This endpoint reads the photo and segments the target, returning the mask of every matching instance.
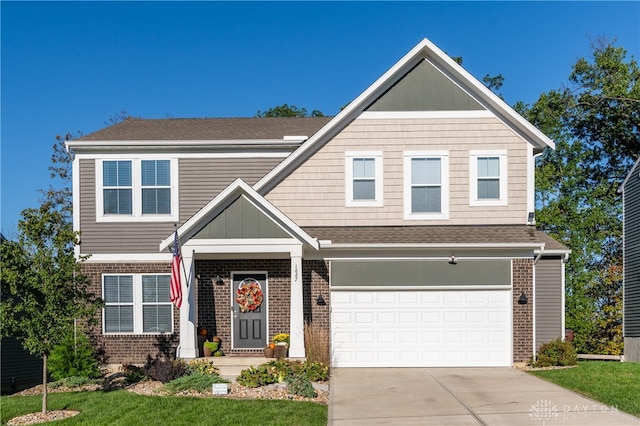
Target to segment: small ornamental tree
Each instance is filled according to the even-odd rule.
[[[100,301],[88,291],[88,280],[81,272],[81,264],[86,258],[76,259],[74,248],[78,241],[78,233],[74,231],[70,222],[65,220],[64,213],[54,202],[46,201],[38,208],[24,209],[18,225],[18,241],[3,241],[1,245],[1,267],[2,299],[0,303],[0,335],[16,337],[29,352],[43,358],[43,394],[42,413],[47,412],[47,359],[56,345],[62,343],[75,318],[91,318],[100,306]]]

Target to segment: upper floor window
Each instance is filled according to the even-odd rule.
[[[104,214],[132,214],[132,176],[131,161],[103,161],[103,192]]]
[[[351,206],[378,207],[383,205],[383,188],[382,165],[382,152],[376,151],[374,152],[347,152],[345,164],[346,188],[346,205]]]
[[[404,218],[409,220],[434,219],[447,219],[449,214],[449,175],[448,152],[405,152],[404,157]]]
[[[142,168],[142,174],[141,178],[142,190],[142,214],[171,214],[171,201],[170,164],[169,160],[144,160],[141,162]]]
[[[470,151],[470,205],[475,206],[490,206],[507,205],[507,155],[506,150],[494,150],[490,151]]]
[[[132,275],[103,275],[103,297],[105,302],[103,320],[103,328],[105,333],[133,333],[137,334],[152,333],[173,333],[173,306],[170,301],[170,274],[151,275],[134,274]]]
[[[178,221],[178,213],[177,159],[106,159],[96,161],[96,218],[97,222],[154,221]]]

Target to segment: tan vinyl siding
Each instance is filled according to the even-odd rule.
[[[563,266],[562,259],[558,258],[541,258],[535,266],[535,295],[534,299],[535,307],[535,322],[536,350],[542,344],[558,338],[563,337],[564,333],[562,329],[562,317],[564,314],[562,304],[562,270]]]
[[[157,253],[159,244],[165,238],[170,235],[174,228],[174,222],[139,222],[121,223],[96,222],[95,179],[95,159],[81,159],[80,164],[80,229],[82,233],[82,241],[81,250],[83,254],[142,253]],[[179,160],[179,201],[180,217],[178,226],[186,221],[238,177],[242,178],[251,186],[283,159],[279,158],[190,158]]]
[[[525,224],[527,216],[527,153],[530,146],[496,118],[414,118],[410,119],[357,119],[270,192],[266,198],[301,226],[398,225],[444,224],[451,225],[482,224]],[[450,220],[418,220],[404,221],[403,216],[403,157],[405,151],[449,151]],[[482,207],[469,205],[469,150],[507,150],[508,160],[508,206]],[[383,163],[384,185],[383,207],[345,207],[345,155],[346,151],[383,151]]]

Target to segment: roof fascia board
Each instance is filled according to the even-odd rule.
[[[627,183],[635,172],[640,166],[640,154],[638,158],[627,175],[625,179],[620,186],[618,190],[619,194],[624,192],[624,188]]]
[[[540,150],[547,147],[555,148],[554,142],[528,122],[497,96],[427,39],[425,38],[412,49],[330,121],[317,132],[295,152],[257,182],[253,187],[261,193],[265,194],[278,184],[278,180],[292,172],[300,164],[321,147],[323,142],[327,141],[354,120],[374,98],[390,88],[406,72],[411,69],[420,61],[426,58],[439,68],[449,78],[464,89],[471,92],[486,107],[490,109],[511,128]]]
[[[544,250],[545,243],[418,243],[414,244],[408,243],[381,243],[377,244],[363,243],[339,243],[335,244],[325,241],[321,241],[320,249],[410,249],[414,248],[423,249],[433,249],[435,250],[444,249],[525,249]]]
[[[266,200],[246,183],[242,179],[238,178],[195,214],[181,226],[177,230],[182,244],[183,240],[189,240],[197,231],[197,225],[205,221],[213,219],[214,216],[226,208],[240,195],[244,195],[261,210],[275,222],[293,234],[299,241],[304,242],[317,249],[319,248],[318,242],[274,206]],[[173,242],[173,233],[160,243],[159,251],[166,250]]]
[[[296,149],[305,139],[300,138],[292,139],[286,138],[284,139],[258,139],[254,140],[250,139],[238,140],[177,140],[121,140],[87,141],[82,140],[65,142],[66,147],[76,152],[81,151],[106,150],[120,150],[124,148],[140,150],[145,149],[170,149],[174,151],[179,151],[193,149],[222,149],[244,147],[281,148]]]

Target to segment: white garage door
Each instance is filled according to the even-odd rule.
[[[507,290],[405,291],[346,291],[334,290],[331,294],[332,364],[336,367],[392,367],[453,366],[510,366],[512,362],[511,347],[511,293]]]

